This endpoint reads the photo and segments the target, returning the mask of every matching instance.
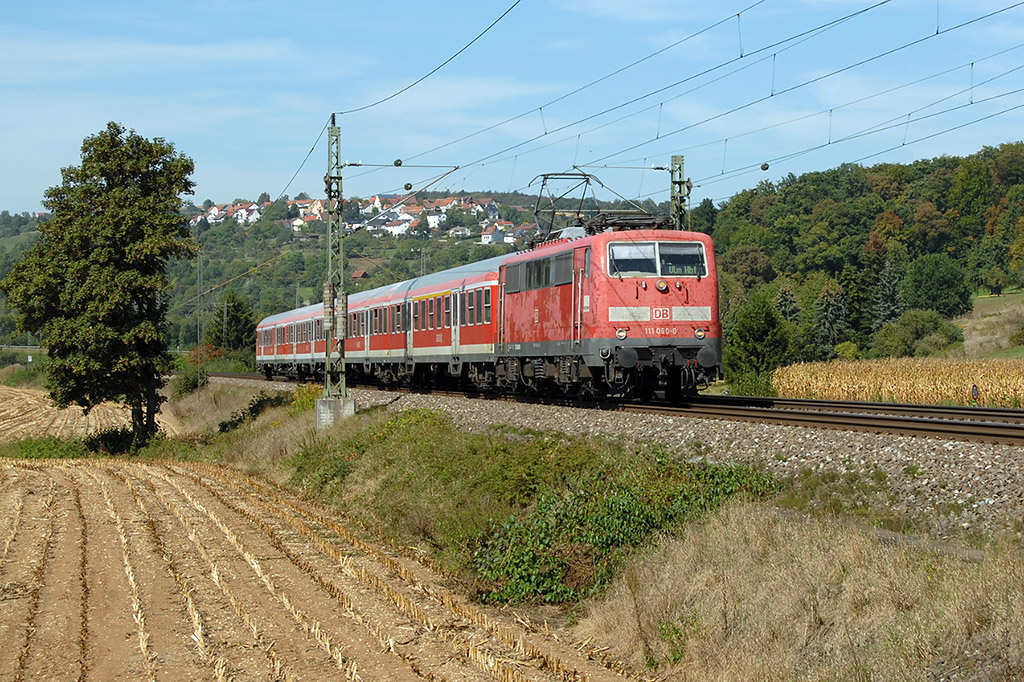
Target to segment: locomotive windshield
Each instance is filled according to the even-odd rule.
[[[707,275],[703,252],[703,246],[699,243],[667,242],[631,243],[610,243],[609,248],[609,275],[621,277],[633,277],[656,276],[669,277],[690,276],[701,277]]]

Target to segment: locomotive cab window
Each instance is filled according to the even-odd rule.
[[[620,243],[609,243],[608,274],[614,277],[679,277],[683,276],[700,277],[707,275],[703,247],[700,243],[667,242],[647,243]]]
[[[659,252],[661,271],[662,276],[696,276],[701,277],[706,276],[706,267],[703,256],[703,250],[700,243],[660,243]]]

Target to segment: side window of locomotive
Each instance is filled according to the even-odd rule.
[[[551,258],[541,258],[536,260],[526,262],[522,264],[523,269],[522,278],[522,290],[533,290],[547,287],[551,285],[552,281],[551,262]]]
[[[484,298],[484,324],[490,324],[492,320],[491,301],[491,288],[487,288],[483,290]]]
[[[571,283],[573,278],[572,270],[573,256],[571,250],[570,252],[559,254],[554,257],[553,270],[553,278],[552,285],[557,286]]]
[[[643,276],[658,276],[658,265],[654,243],[611,243],[609,247],[609,275],[614,276],[626,276],[630,277]]]
[[[520,263],[512,265],[506,266],[505,273],[505,292],[510,294],[513,293],[518,293],[521,289],[520,279],[521,269]]]
[[[702,245],[698,243],[684,243],[672,242],[659,244],[660,263],[662,276],[694,276],[703,277],[707,274]]]
[[[585,251],[584,260],[584,270],[583,277],[589,277],[590,273],[591,254],[591,250],[588,246]]]

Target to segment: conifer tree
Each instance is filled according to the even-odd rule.
[[[822,360],[832,359],[835,355],[835,346],[844,340],[846,333],[849,329],[847,306],[845,293],[839,285],[830,282],[824,287],[815,304],[814,311],[814,327],[813,331],[815,359]]]
[[[779,292],[775,299],[775,306],[785,320],[790,322],[794,322],[798,319],[800,312],[797,297],[791,285],[785,284],[780,287]]]
[[[905,305],[901,292],[902,287],[903,269],[895,259],[888,258],[874,293],[872,311],[872,331],[876,332],[888,323],[899,318],[905,310]]]

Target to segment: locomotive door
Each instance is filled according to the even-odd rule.
[[[591,301],[589,283],[590,260],[591,250],[589,246],[574,249],[573,256],[572,285],[572,328],[571,345],[573,349],[577,349],[581,344],[584,332],[583,326],[585,313],[589,319]]]

